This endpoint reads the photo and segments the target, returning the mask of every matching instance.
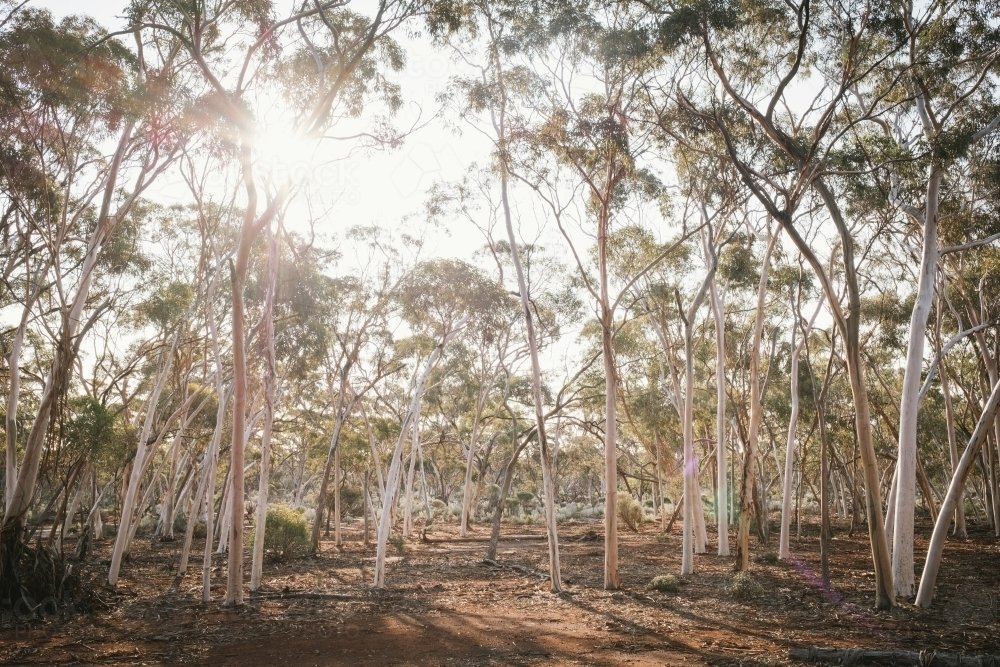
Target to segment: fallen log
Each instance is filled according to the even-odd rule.
[[[890,665],[912,665],[922,667],[1000,667],[1000,656],[992,655],[968,655],[934,651],[929,649],[921,651],[890,650],[853,648],[847,649],[840,649],[816,647],[804,647],[789,649],[789,658],[802,661],[829,663],[848,666],[853,665],[883,664]]]
[[[426,531],[422,531],[422,541],[426,543],[435,543],[490,542],[490,536],[447,537],[437,538],[430,537]],[[501,541],[520,540],[547,540],[546,534],[521,534],[519,535],[501,535]]]

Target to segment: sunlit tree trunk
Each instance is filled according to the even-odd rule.
[[[750,415],[746,449],[744,456],[740,493],[740,512],[737,533],[737,570],[744,571],[749,569],[750,562],[749,543],[749,534],[755,484],[759,431],[762,414],[760,366],[760,354],[764,322],[764,311],[771,257],[780,234],[776,232],[770,236],[762,263],[757,295],[755,324],[750,349]]]
[[[937,270],[938,256],[937,224],[938,192],[945,173],[937,161],[932,160],[929,172],[923,223],[923,248],[919,273],[916,300],[911,316],[900,408],[898,453],[896,475],[896,491],[892,543],[892,573],[894,593],[898,596],[910,598],[914,593],[914,567],[913,554],[917,445],[917,422],[920,400],[919,391],[921,380],[926,332],[934,296],[934,281]]]
[[[404,444],[419,417],[420,404],[426,384],[431,372],[443,353],[444,346],[466,325],[464,319],[446,333],[430,355],[415,380],[410,404],[401,424],[401,430],[395,445],[385,483],[385,491],[382,498],[382,507],[377,531],[376,558],[374,568],[373,585],[377,588],[383,588],[385,584],[385,564],[387,544],[391,528],[393,508],[397,501],[397,494],[402,476]]]
[[[726,414],[726,373],[724,293],[718,288],[716,279],[714,275],[710,282],[709,291],[716,336],[716,460],[716,522],[718,538],[718,556],[729,556],[729,542],[728,484],[727,473],[728,468],[725,418]]]
[[[276,296],[279,262],[276,230],[269,228],[268,241],[267,285],[265,297],[264,311],[262,315],[264,359],[264,409],[260,451],[261,456],[255,514],[255,529],[252,550],[251,576],[249,587],[252,592],[259,589],[261,581],[271,465],[271,444],[275,405],[276,382],[274,324],[274,304]]]
[[[923,608],[931,605],[945,541],[957,503],[961,500],[965,483],[975,459],[995,421],[1000,403],[1000,382],[996,382],[970,439],[954,473],[933,531],[915,603]]]

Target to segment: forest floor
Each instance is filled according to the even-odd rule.
[[[711,533],[709,554],[696,556],[696,574],[681,578],[678,592],[656,592],[646,588],[653,576],[680,572],[680,530],[664,536],[649,524],[642,533],[620,533],[622,591],[603,591],[603,540],[601,523],[571,522],[560,526],[564,594],[549,593],[545,540],[529,537],[501,539],[497,565],[483,563],[485,541],[458,541],[455,525],[435,525],[427,538],[406,542],[400,554],[392,545],[385,591],[370,588],[373,549],[362,545],[359,525],[348,525],[342,550],[325,541],[318,557],[266,564],[263,589],[235,610],[220,607],[225,577],[220,556],[213,575],[215,603],[201,604],[200,554],[196,540],[192,572],[182,580],[174,576],[180,543],[137,539],[117,589],[96,588],[89,612],[65,612],[33,619],[0,617],[0,664],[425,665],[523,665],[546,664],[623,665],[722,665],[793,664],[787,655],[792,647],[856,648],[947,651],[976,655],[1000,653],[1000,542],[983,529],[973,530],[969,540],[948,543],[934,606],[926,611],[904,603],[887,612],[873,609],[873,577],[866,534],[837,531],[832,547],[830,587],[820,584],[817,527],[804,525],[804,536],[792,540],[793,559],[774,563],[775,532],[768,548],[753,542],[753,572],[763,590],[749,599],[735,599],[725,590],[733,575],[731,558],[716,557]],[[106,575],[108,542],[91,559],[83,578],[96,582]],[[504,526],[507,535],[542,535],[541,527]],[[485,539],[488,528],[480,525],[472,534]],[[918,538],[918,562],[927,544]]]

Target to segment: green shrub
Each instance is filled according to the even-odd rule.
[[[659,575],[653,578],[647,586],[647,590],[653,590],[668,593],[675,593],[679,591],[680,585],[679,579],[673,575],[668,574],[666,575]]]
[[[759,555],[757,559],[760,563],[772,565],[778,563],[779,559],[777,552],[770,550]]]
[[[264,549],[265,553],[274,559],[281,560],[303,556],[310,552],[311,546],[307,524],[302,512],[286,506],[276,506],[268,509],[265,524]],[[248,539],[251,545],[254,539],[255,529],[248,533]]]
[[[763,587],[756,577],[749,571],[745,570],[737,573],[725,586],[725,592],[729,597],[739,600],[747,600],[759,596],[763,591]]]
[[[617,500],[617,516],[620,521],[630,529],[635,532],[639,532],[644,518],[643,510],[640,504],[628,493],[619,493]]]
[[[394,534],[389,537],[389,541],[393,546],[396,550],[399,555],[404,555],[406,548],[406,543],[404,537],[400,534]]]

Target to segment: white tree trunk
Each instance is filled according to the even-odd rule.
[[[718,556],[729,556],[729,529],[727,464],[727,446],[725,421],[726,409],[726,375],[724,294],[718,289],[714,274],[710,283],[710,298],[716,332],[716,382],[717,396],[716,419],[716,497],[715,501],[718,542]]]
[[[994,386],[974,431],[956,468],[933,530],[915,604],[922,607],[927,607],[931,604],[944,545],[957,503],[961,500],[965,483],[976,457],[995,421],[1000,403],[1000,381]]]
[[[274,327],[274,304],[277,286],[279,253],[277,247],[277,232],[269,227],[268,240],[267,287],[264,311],[262,315],[263,325],[265,366],[264,373],[264,420],[261,438],[261,457],[255,513],[255,530],[252,551],[251,574],[249,586],[251,592],[259,589],[261,581],[271,465],[271,445],[275,406],[276,382]]]
[[[770,260],[781,232],[771,235],[762,263],[757,296],[755,324],[750,349],[750,414],[741,488],[741,507],[738,525],[738,539],[737,548],[738,558],[737,569],[743,571],[749,569],[749,537],[750,517],[755,484],[755,473],[760,425],[762,418],[761,382],[760,375],[760,353],[764,321],[764,308],[766,300]],[[766,517],[759,517],[763,522]]]
[[[123,502],[116,540],[113,549],[107,582],[112,586],[117,585],[122,558],[126,549],[131,531],[131,522],[137,496],[147,459],[148,443],[159,398],[166,383],[178,341],[179,331],[174,337],[169,349],[161,358],[161,365],[152,391],[146,402],[146,414],[139,438],[137,450],[133,463],[125,498]]]
[[[794,462],[796,457],[797,431],[800,404],[798,374],[801,353],[805,347],[809,333],[821,309],[822,302],[819,303],[812,317],[803,332],[803,340],[796,344],[801,298],[796,298],[792,306],[795,322],[792,329],[791,347],[793,351],[791,356],[790,383],[791,410],[787,435],[782,496],[781,523],[779,537],[779,559],[790,559],[790,530],[792,507]]]
[[[386,550],[391,527],[392,509],[396,502],[396,496],[401,478],[403,451],[406,439],[419,417],[420,404],[425,387],[430,374],[443,352],[444,347],[466,324],[462,319],[451,331],[447,332],[428,358],[414,383],[413,394],[407,413],[404,417],[391,460],[382,501],[381,514],[377,532],[376,558],[374,568],[373,584],[375,588],[383,588],[385,584],[385,566]]]
[[[472,495],[472,476],[475,452],[479,437],[479,427],[484,399],[484,388],[480,387],[477,398],[473,425],[470,439],[464,479],[462,509],[460,524],[460,537],[467,537],[469,523],[471,519]]]
[[[914,593],[913,529],[916,486],[917,422],[919,407],[919,392],[927,326],[934,296],[934,284],[938,260],[937,222],[938,194],[944,171],[932,160],[928,181],[923,228],[923,246],[916,300],[911,316],[906,361],[900,405],[900,412],[895,509],[892,542],[892,575],[895,595],[909,599]]]

